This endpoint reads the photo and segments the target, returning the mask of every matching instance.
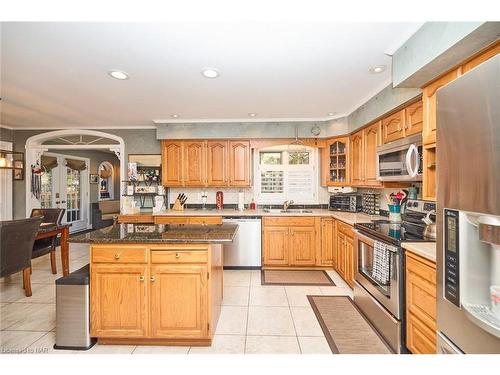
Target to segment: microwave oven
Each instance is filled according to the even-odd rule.
[[[422,137],[419,133],[412,136],[397,140],[377,147],[377,180],[382,181],[422,181],[423,170],[422,161]]]
[[[329,210],[341,211],[350,212],[358,212],[362,210],[362,199],[361,195],[355,194],[335,194],[330,196],[329,203]]]

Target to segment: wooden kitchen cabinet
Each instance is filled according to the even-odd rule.
[[[404,138],[405,118],[405,111],[404,109],[382,119],[382,133],[383,143],[385,144],[399,139]]]
[[[431,354],[436,353],[436,268],[435,263],[421,257],[409,251],[406,251],[406,307],[407,329],[407,347],[413,354]]]
[[[151,336],[158,338],[206,338],[208,334],[207,269],[206,265],[153,265],[151,269],[151,303],[153,307],[151,319]]]
[[[184,151],[183,168],[183,178],[184,186],[203,186],[207,184],[206,167],[206,146],[204,141],[185,141],[183,147]]]
[[[378,187],[382,186],[381,182],[377,180],[377,148],[382,142],[382,137],[381,122],[379,121],[363,129],[363,165],[362,169],[363,173],[363,186]]]
[[[289,265],[289,228],[285,226],[277,227],[263,225],[263,264],[267,266],[285,266]]]
[[[205,244],[171,244],[135,245],[122,244],[118,245],[92,245],[90,258],[91,334],[104,344],[148,343],[187,345],[209,345],[214,334],[222,300],[222,246]]]
[[[262,221],[263,247],[262,257],[264,266],[314,266],[321,263],[321,250],[320,246],[321,242],[319,237],[321,233],[319,217],[264,217]]]
[[[416,134],[422,133],[423,127],[423,104],[420,100],[405,108],[405,125],[404,129],[405,136],[408,136]]]
[[[422,89],[423,109],[423,143],[424,145],[436,143],[436,91],[450,82],[456,79],[460,75],[461,69],[457,68],[442,76]]]
[[[351,184],[354,186],[381,187],[382,183],[377,180],[377,148],[381,143],[381,122],[379,121],[355,133],[350,137],[351,163]]]
[[[336,259],[335,268],[337,272],[346,282],[352,289],[354,285],[354,274],[356,265],[354,253],[353,227],[340,221],[337,221],[336,246]]]
[[[192,140],[183,140],[181,141],[162,141],[162,184],[167,187],[174,186],[203,187],[211,186],[216,187],[230,186],[237,187],[245,187],[251,185],[251,155],[250,142],[246,140],[233,141],[221,140],[208,141]]]
[[[436,148],[436,144],[429,144],[423,146],[423,181],[422,179],[423,194],[422,199],[425,200],[436,201],[437,193],[437,179]]]
[[[290,247],[291,265],[298,266],[314,266],[316,263],[316,227],[307,226],[305,227],[290,227]]]
[[[141,338],[147,336],[149,319],[148,312],[148,269],[147,265],[117,264],[92,264],[91,271],[90,296],[91,302],[91,336],[96,337],[125,337]]]
[[[184,181],[183,176],[183,145],[184,145],[182,141],[162,141],[162,184],[165,186],[183,186]]]
[[[337,137],[328,140],[325,147],[322,152],[322,184],[325,186],[344,186],[349,185],[349,157],[350,153],[349,146],[349,137]]]
[[[363,129],[350,137],[350,144],[351,158],[350,156],[351,164],[351,171],[350,175],[351,185],[356,186],[363,185]]]
[[[229,141],[229,185],[232,186],[243,187],[250,186],[250,160],[251,150],[249,141]]]
[[[228,174],[229,170],[228,163],[228,141],[207,141],[207,186],[226,186],[229,182]]]
[[[321,266],[334,266],[335,262],[335,251],[336,247],[335,238],[335,233],[336,227],[334,218],[322,218],[321,221]]]

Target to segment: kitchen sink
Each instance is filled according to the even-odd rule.
[[[287,210],[279,209],[263,209],[264,212],[269,213],[299,213],[301,214],[306,213],[310,213],[314,212],[312,210],[302,209],[291,209]]]

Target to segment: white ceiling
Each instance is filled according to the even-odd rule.
[[[421,24],[417,23],[237,23],[185,23],[3,23],[1,32],[2,114],[0,124],[16,128],[96,128],[153,126],[155,120],[170,122],[321,120],[332,118],[327,113],[335,111],[335,118],[347,115],[391,82],[391,58],[385,54],[392,52],[411,36]],[[206,79],[199,73],[203,67],[215,67],[222,73],[218,79]],[[120,81],[110,78],[106,72],[111,69],[123,70],[130,75],[130,80]],[[369,68],[382,64],[389,67],[382,74],[369,74]],[[256,118],[249,119],[250,112],[258,114]],[[173,119],[171,114],[178,114],[179,118]]]

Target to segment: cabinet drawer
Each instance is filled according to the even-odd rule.
[[[206,250],[194,251],[178,250],[180,251],[172,250],[153,250],[151,253],[151,262],[157,264],[161,263],[170,264],[176,264],[199,263],[207,263],[208,259],[208,255]]]
[[[137,215],[119,215],[118,218],[118,223],[153,223],[154,221],[153,215],[141,214]]]
[[[157,216],[154,218],[155,224],[188,224],[189,222],[189,217],[187,216]]]
[[[208,216],[206,217],[190,217],[189,220],[189,224],[214,225],[217,225],[222,224],[222,217],[220,216]]]
[[[92,246],[91,252],[92,254],[92,262],[97,263],[147,263],[148,260],[147,255],[148,253],[147,248],[138,246],[138,247],[127,245],[126,247],[114,246]]]
[[[435,269],[407,255],[406,260],[406,305],[407,313],[411,314],[417,318],[428,327],[432,330],[436,330],[436,300]]]
[[[340,221],[337,221],[337,230],[340,232],[344,233],[346,236],[353,237],[353,227],[347,224]]]
[[[436,272],[435,265],[430,265],[431,263],[424,260],[420,260],[420,257],[407,252],[406,262],[406,266],[407,270],[417,275],[422,279],[426,281],[435,286],[436,284]]]
[[[410,351],[414,354],[436,354],[436,332],[428,327],[412,314],[408,314],[407,319],[407,346]]]
[[[263,224],[269,226],[314,226],[316,218],[314,217],[263,217]]]

